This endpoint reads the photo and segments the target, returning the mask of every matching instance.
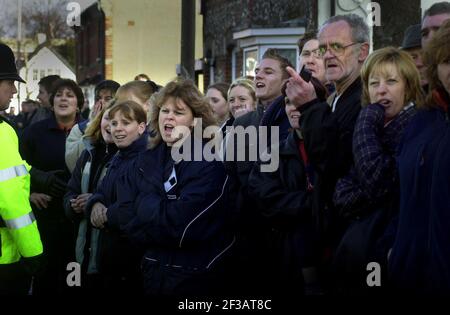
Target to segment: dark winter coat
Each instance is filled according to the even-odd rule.
[[[102,142],[94,146],[91,143],[88,139],[83,139],[85,148],[77,162],[68,185],[68,190],[64,198],[64,208],[67,217],[76,223],[75,225],[77,234],[77,238],[75,248],[77,262],[81,264],[84,271],[88,274],[98,273],[99,259],[100,250],[98,245],[101,243],[102,231],[93,227],[90,222],[90,218],[84,214],[76,214],[73,210],[71,206],[70,200],[75,198],[79,195],[85,193],[93,193],[100,184],[107,171],[110,162],[114,155],[117,151],[117,147],[113,144],[106,145]]]
[[[439,92],[434,91],[434,99],[441,108],[430,110],[420,110],[408,127],[399,148],[398,164],[400,183],[400,210],[396,237],[389,263],[389,273],[391,281],[396,288],[423,293],[440,294],[450,294],[450,162],[450,133],[449,112],[450,96],[444,91]]]
[[[330,239],[331,243],[335,243],[336,235],[340,234],[340,228],[336,221],[332,199],[336,183],[338,179],[348,174],[353,163],[352,142],[354,127],[361,108],[362,83],[358,77],[340,96],[337,102],[334,113],[330,105],[333,99],[334,95],[329,96],[330,103],[321,102],[317,99],[305,104],[299,108],[301,114],[299,124],[305,143],[306,152],[317,174],[314,185],[313,209],[316,223],[319,229],[326,231],[326,238]]]
[[[270,126],[276,126],[280,127],[279,132],[279,141],[283,141],[287,136],[290,125],[284,107],[284,97],[280,95],[267,109],[265,113],[262,104],[258,104],[256,111],[250,112],[234,120],[233,127],[235,128],[239,126],[246,128],[252,126],[256,127],[257,136],[256,143],[251,144],[247,138],[244,147],[245,157],[245,161],[238,161],[237,157],[237,153],[241,152],[243,148],[237,148],[236,143],[236,136],[234,139],[234,161],[227,161],[226,165],[227,171],[232,180],[232,186],[231,190],[236,196],[236,207],[239,212],[241,222],[244,228],[251,226],[257,228],[258,224],[254,220],[258,220],[258,211],[251,206],[255,203],[248,194],[248,178],[253,167],[259,156],[253,157],[249,155],[250,150],[250,146],[257,148],[256,152],[264,152],[267,148],[260,150],[258,140],[260,136],[259,131],[259,126],[265,126],[269,129],[267,135],[268,139],[265,143],[270,147]],[[230,142],[228,138],[227,145],[230,146]],[[225,149],[230,151],[230,148]]]
[[[35,282],[35,292],[38,294],[53,294],[59,290],[67,289],[64,279],[67,264],[74,259],[74,254],[73,247],[75,234],[73,225],[65,216],[63,204],[63,196],[57,197],[54,196],[46,209],[38,209],[33,205],[33,211],[36,217],[37,222],[44,248],[44,253],[47,257],[48,262],[46,270],[42,277],[38,277]],[[65,144],[66,138],[70,130],[63,130],[58,126],[54,112],[51,117],[33,124],[26,128],[22,137],[20,145],[20,150],[23,157],[32,167],[45,172],[54,171],[61,171],[64,175],[60,176],[61,179],[69,181],[70,175],[66,168],[64,156],[65,154]],[[35,192],[40,193],[45,192],[37,189],[33,184],[33,178],[31,178],[31,193]]]
[[[307,172],[300,153],[300,140],[294,131],[288,135],[287,139],[280,144],[279,157],[279,168],[274,172],[261,172],[261,161],[255,164],[249,178],[249,193],[257,201],[257,207],[267,224],[260,242],[265,242],[268,267],[265,277],[279,285],[270,289],[277,293],[287,291],[293,294],[303,294],[302,287],[303,281],[302,268],[315,265],[317,254],[315,250],[312,216],[312,192],[308,189]]]
[[[116,218],[118,214],[117,209],[117,181],[124,173],[129,172],[134,160],[137,158],[138,154],[146,149],[148,140],[148,133],[145,132],[143,135],[126,148],[119,150],[114,156],[111,161],[106,174],[98,188],[88,202],[86,208],[86,215],[90,217],[93,205],[97,202],[102,203],[108,209],[107,214],[108,220],[105,226],[101,240],[99,256],[99,268],[100,272],[117,277],[122,275],[133,278],[138,269],[138,258],[140,254],[132,248],[124,235],[120,232]]]
[[[348,175],[338,181],[334,197],[335,204],[341,216],[349,225],[336,251],[333,265],[339,289],[342,293],[353,294],[360,293],[369,288],[366,284],[367,268],[368,263],[375,261],[379,262],[385,270],[388,248],[377,249],[377,245],[389,223],[398,212],[398,178],[395,159],[398,145],[406,127],[416,113],[413,103],[410,103],[392,120],[386,125],[384,108],[378,104],[371,104],[362,109],[356,123],[353,139],[353,155],[355,163]]]
[[[65,152],[65,143],[67,135],[70,130],[66,131],[60,128],[57,123],[54,113],[50,118],[38,122],[30,126],[25,130],[20,142],[20,151],[23,158],[33,167],[45,172],[58,170],[65,171],[66,175],[64,179],[69,180],[70,175],[66,168],[64,156]],[[34,208],[35,212],[37,218],[44,217],[54,219],[65,219],[65,215],[61,198],[53,198],[47,209],[41,210]],[[37,190],[32,184],[31,192],[43,192]]]
[[[175,163],[171,156],[169,147],[162,143],[155,148],[142,153],[128,173],[118,181],[118,216],[121,228],[133,243],[145,250],[145,256],[142,264],[145,292],[151,295],[211,295],[224,284],[219,278],[224,276],[225,262],[234,243],[230,225],[231,211],[227,193],[228,177],[221,162],[193,161],[181,160]]]
[[[334,198],[334,202],[341,216],[349,220],[363,216],[380,207],[398,203],[394,200],[398,195],[398,179],[396,167],[396,159],[397,147],[406,127],[417,112],[411,103],[396,117],[386,125],[384,119],[384,108],[378,104],[372,104],[362,109],[356,123],[353,139],[353,156],[355,163],[348,175],[340,179],[337,183]]]

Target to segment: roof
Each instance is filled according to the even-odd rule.
[[[28,56],[28,60],[30,60],[38,54],[43,48],[47,48],[48,49],[67,67],[74,73],[75,73],[75,69],[69,64],[67,60],[56,51],[52,48],[46,43],[44,43],[37,46],[33,53],[32,53]],[[23,67],[20,67],[19,72],[20,70]]]

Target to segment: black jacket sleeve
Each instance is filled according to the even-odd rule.
[[[316,171],[320,173],[325,173],[328,167],[330,151],[333,151],[337,141],[337,134],[338,129],[337,122],[331,114],[330,106],[325,102],[320,102],[317,100],[312,101],[312,102],[305,104],[303,108],[300,108],[301,113],[300,120],[300,126],[306,149],[308,156]]]
[[[274,172],[261,172],[260,165],[262,164],[258,161],[254,166],[249,178],[249,192],[258,202],[260,211],[263,216],[271,220],[272,222],[284,224],[303,218],[311,216],[312,200],[312,194],[304,190],[291,190],[287,187],[284,187],[280,176],[279,169]]]

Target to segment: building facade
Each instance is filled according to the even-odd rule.
[[[122,84],[132,80],[137,74],[144,73],[157,83],[163,85],[177,76],[177,66],[180,62],[181,46],[181,1],[147,0],[102,0],[93,4],[82,13],[80,27],[77,31],[77,78],[82,85],[93,85],[104,79],[112,79]],[[202,17],[199,13],[200,1],[197,1],[196,30],[196,51],[195,58],[201,60],[203,53]]]
[[[44,77],[50,75],[58,75],[64,78],[68,78],[76,81],[75,71],[71,65],[57,52],[49,46],[44,44],[38,46],[34,52],[28,56],[29,59],[25,65],[19,69],[19,74],[26,82],[26,84],[18,84],[18,92],[14,97],[10,105],[20,110],[20,105],[24,100],[29,99],[36,100],[39,90],[38,82]]]

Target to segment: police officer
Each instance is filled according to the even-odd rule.
[[[39,270],[42,259],[43,248],[36,222],[29,203],[30,181],[29,171],[30,167],[20,156],[18,148],[18,139],[14,130],[5,120],[0,117],[0,146],[1,150],[0,157],[0,295],[7,294],[27,294],[31,281],[31,275]],[[7,109],[12,98],[17,91],[13,81],[25,82],[18,74],[12,50],[4,44],[0,44],[0,111]]]

